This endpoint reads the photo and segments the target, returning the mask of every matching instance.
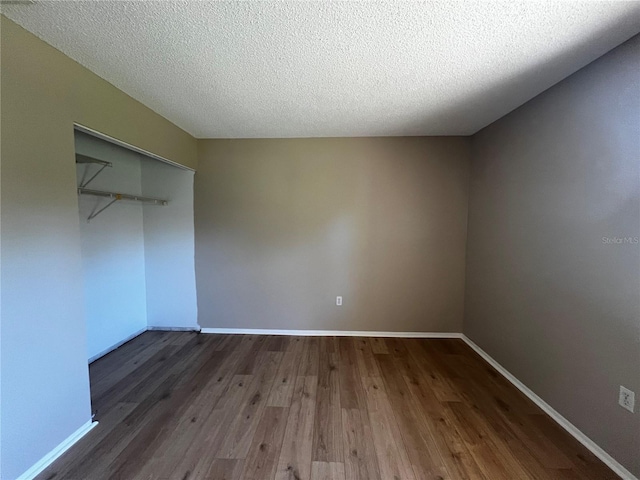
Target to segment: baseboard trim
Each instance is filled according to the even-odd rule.
[[[202,328],[200,333],[209,334],[226,334],[249,335],[271,335],[294,336],[338,336],[361,337],[386,337],[409,338],[462,338],[462,334],[453,332],[403,332],[381,331],[357,331],[335,330],[290,330],[268,329],[247,329],[225,328]]]
[[[192,332],[198,332],[200,331],[200,327],[170,327],[154,326],[150,326],[146,328],[149,331],[168,331],[185,332],[183,331]]]
[[[140,335],[149,329],[146,327],[139,330],[128,336],[124,339],[116,343],[108,348],[93,356],[89,358],[88,362],[89,364],[102,357],[115,350],[124,344]]]
[[[99,424],[98,422],[88,421],[51,451],[20,476],[19,476],[17,480],[30,480],[34,478],[50,465],[76,443],[90,431]]]
[[[464,334],[460,337],[479,355],[505,378],[539,407],[557,423],[624,480],[639,480],[634,475],[618,462],[586,435],[541,398],[531,390],[475,343]]]

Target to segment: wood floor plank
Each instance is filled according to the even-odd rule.
[[[242,345],[249,344],[251,345],[246,355],[240,358],[239,366],[236,372],[238,374],[253,374],[255,369],[259,367],[259,354],[262,350],[266,350],[268,338],[268,336],[256,336],[250,335],[240,341]]]
[[[175,349],[173,346],[166,346],[160,350],[128,374],[121,378],[115,379],[111,386],[100,391],[92,400],[92,409],[99,421],[102,412],[110,410],[115,404],[123,402],[136,403],[143,395],[135,395],[135,391],[147,391],[156,379],[160,380],[166,377],[165,361],[171,356]]]
[[[79,460],[71,464],[64,471],[56,472],[60,478],[69,478],[73,479],[94,478],[101,479],[110,477],[111,471],[110,466],[117,456],[134,444],[139,433],[153,427],[155,420],[162,415],[171,392],[178,380],[177,376],[173,375],[167,378],[155,390],[151,391],[149,397],[139,404],[133,411],[123,418],[113,431],[102,440],[89,446]]]
[[[206,478],[209,474],[212,463],[216,461],[216,453],[224,440],[225,436],[234,417],[230,409],[214,409],[206,416],[197,432],[187,448],[182,450],[182,454],[176,463],[171,466],[167,466],[167,470],[173,472],[171,477],[182,478],[188,474],[192,478]],[[241,386],[238,390],[230,389],[229,394],[241,397]],[[171,450],[169,456],[175,455],[175,451]]]
[[[289,339],[288,343],[286,347],[286,351],[295,351],[299,353],[299,359],[304,350],[305,338],[309,338],[302,336],[291,336],[293,337],[288,337]]]
[[[227,435],[218,452],[215,454],[216,458],[246,458],[256,429],[264,409],[276,374],[283,356],[282,352],[267,352],[256,355],[256,372],[247,391],[247,395],[237,407],[238,412],[230,427]]]
[[[312,463],[312,467],[311,480],[345,480],[344,464],[337,462],[319,462],[317,461]]]
[[[405,357],[409,355],[406,345],[407,340],[402,338],[385,338],[385,342],[388,350],[390,354],[394,355],[395,358],[401,357]]]
[[[415,402],[422,406],[429,429],[434,432],[433,437],[437,445],[450,476],[455,479],[464,479],[481,480],[485,478],[469,451],[455,426],[447,418],[445,414],[446,404],[439,402],[435,394],[430,388],[427,381],[422,377],[404,377]]]
[[[354,337],[353,342],[356,349],[356,356],[360,373],[364,377],[379,377],[380,373],[377,366],[371,346],[367,338],[358,338]]]
[[[229,356],[219,367],[213,376],[214,388],[221,384],[224,391],[216,401],[203,405],[205,413],[210,411],[199,424],[199,428],[190,444],[175,466],[173,476],[179,477],[188,474],[196,478],[206,478],[209,471],[211,459],[221,448],[227,438],[227,434],[237,416],[238,406],[250,396],[251,388],[255,386],[253,375],[238,375],[234,373],[244,368],[243,360],[250,352],[255,351],[255,337],[225,336],[223,351],[229,352]],[[172,451],[166,452],[171,455]]]
[[[427,381],[437,397],[439,401],[447,402],[463,401],[457,389],[450,382],[448,376],[448,371],[445,360],[441,358],[443,354],[438,354],[435,345],[442,341],[440,339],[434,339],[429,341],[421,340],[407,344],[408,349],[413,358],[414,364],[419,365],[424,373]]]
[[[136,370],[144,376],[143,381],[136,384],[133,388],[128,390],[118,385],[114,389],[120,389],[127,394],[121,396],[122,401],[138,402],[146,398],[149,392],[162,382],[170,375],[176,375],[178,379],[177,385],[182,384],[198,366],[207,361],[209,354],[218,353],[209,348],[217,343],[217,338],[209,338],[205,335],[197,335],[192,337],[190,341],[180,348],[163,356],[152,369],[141,368]],[[95,402],[96,406],[102,405],[103,398]]]
[[[380,355],[375,358],[379,366],[393,413],[398,424],[407,453],[417,478],[424,479],[440,480],[449,476],[440,452],[426,421],[423,411],[415,406],[403,376],[404,372],[399,368],[392,355]]]
[[[289,341],[289,337],[282,335],[273,335],[267,337],[267,341],[265,347],[266,351],[283,352],[287,350]]]
[[[100,385],[110,386],[114,383],[113,378],[117,376],[121,378],[125,377],[129,372],[136,368],[138,363],[147,359],[154,354],[160,349],[169,345],[169,337],[164,334],[169,332],[148,332],[154,335],[144,335],[126,343],[110,353],[107,358],[102,357],[89,364],[92,393],[100,393]],[[115,369],[114,364],[118,366]]]
[[[244,464],[244,460],[238,459],[213,459],[210,467],[202,477],[189,477],[192,478],[202,478],[205,480],[240,480],[242,478],[242,473]]]
[[[335,351],[335,340],[331,337],[323,337],[320,341],[320,354],[317,395],[313,444],[312,460],[324,462],[343,462],[342,430],[342,421],[339,382],[339,355]]]
[[[520,464],[514,457],[498,436],[488,428],[485,420],[478,415],[473,407],[460,402],[450,402],[444,414],[452,413],[457,421],[458,429],[462,434],[469,449],[476,462],[487,478],[503,479],[522,478],[531,478]],[[450,419],[455,418],[450,415]]]
[[[313,432],[316,406],[317,384],[317,376],[297,376],[288,418],[275,477],[276,480],[309,480],[311,476],[311,463],[313,444]]]
[[[311,480],[322,479],[353,480],[422,479],[481,480],[521,479],[614,480],[616,475],[459,339],[426,339],[319,337],[286,337],[247,335],[208,335],[189,332],[147,332],[90,365],[92,403],[100,424],[39,475],[38,479],[104,480],[222,480]]]
[[[536,424],[538,429],[542,432],[547,440],[557,446],[572,462],[572,468],[584,478],[596,478],[604,480],[613,480],[618,478],[616,474],[612,471],[592,453],[589,451],[574,438],[570,436],[556,423],[549,416],[542,414],[530,416],[531,420]]]
[[[284,352],[283,357],[273,383],[267,402],[267,406],[276,407],[290,407],[299,365],[299,352],[294,350]]]
[[[344,453],[345,476],[346,480],[381,480],[379,465],[374,443],[368,412],[366,409],[342,409],[342,416]]]
[[[302,376],[318,376],[319,360],[319,347],[320,339],[317,337],[306,337],[304,340],[304,346],[303,346],[298,374]]]
[[[238,406],[249,396],[252,385],[253,375],[238,375],[234,374],[242,364],[242,359],[252,350],[256,338],[237,336],[224,336],[224,351],[230,354],[213,375],[212,382],[221,383],[224,391],[215,403],[208,405],[203,405],[205,414],[202,422],[198,422],[199,428],[190,444],[174,466],[172,476],[180,478],[188,473],[193,478],[205,478],[208,474],[212,457],[215,457],[215,452],[219,452],[230,428],[237,415]],[[175,451],[169,450],[166,455],[172,456]]]
[[[364,393],[360,379],[361,377],[358,365],[356,350],[351,338],[347,337],[343,337],[339,339],[339,345],[340,353],[338,369],[340,397],[341,408],[352,409],[364,408],[366,405],[364,398]]]
[[[377,337],[372,337],[368,339],[371,349],[374,354],[388,354],[389,352],[387,347],[385,338]]]
[[[443,405],[435,391],[442,392],[442,387],[438,384],[434,384],[434,377],[437,373],[435,365],[415,359],[423,357],[423,339],[410,339],[403,342],[408,355],[396,356],[395,360],[409,390],[412,402],[421,410],[423,417],[435,443],[450,477],[455,478],[483,479],[483,475],[455,428],[444,415]],[[455,390],[449,390],[447,395],[440,395],[440,398],[450,398],[459,399],[460,395]],[[452,386],[447,385],[446,389],[452,389]]]
[[[519,413],[510,406],[510,399],[496,395],[495,389],[491,395],[482,386],[477,383],[475,377],[456,381],[463,395],[468,400],[463,403],[471,406],[484,419],[490,422],[490,431],[508,445],[511,450],[518,452],[517,456],[525,466],[532,477],[545,477],[544,469],[563,469],[570,468],[571,464],[570,460],[551,443],[542,441],[536,429],[528,419],[528,415]]]
[[[361,381],[362,377],[358,360],[358,353],[353,338],[345,337],[339,339],[340,357],[339,375],[342,412],[342,422],[345,475],[347,479],[375,480],[380,478],[380,474],[371,432],[371,427],[364,389]]]
[[[452,404],[451,409],[458,412],[458,416],[463,418],[468,430],[469,424],[473,424],[482,432],[480,436],[486,439],[484,443],[489,444],[491,448],[513,473],[522,475],[524,470],[528,478],[539,479],[547,478],[549,473],[544,464],[547,455],[558,461],[549,463],[550,467],[564,468],[568,467],[568,459],[562,460],[562,455],[550,448],[542,447],[546,452],[541,454],[529,437],[521,433],[522,426],[527,423],[526,415],[521,415],[511,410],[511,397],[502,395],[502,390],[495,388],[490,390],[478,382],[474,368],[464,357],[468,352],[458,348],[456,353],[447,355],[450,364],[456,366],[459,377],[452,380],[465,400],[462,404]],[[461,412],[466,413],[466,419]],[[478,461],[481,468],[484,466]],[[529,427],[529,431],[535,430]]]
[[[253,343],[255,337],[251,336],[239,335],[234,335],[230,334],[228,335],[216,335],[219,339],[219,341],[215,348],[221,351],[241,351],[244,345]]]
[[[246,480],[264,480],[274,478],[282,445],[283,437],[285,431],[288,415],[288,408],[278,407],[266,407],[263,412],[252,441],[246,460],[242,478]]]
[[[137,408],[138,404],[134,403],[120,403],[103,415],[100,421],[99,428],[92,429],[82,440],[83,443],[89,445],[97,445],[104,441],[114,430],[121,422],[123,418],[126,418],[131,412]],[[42,478],[68,478],[68,473],[79,466],[82,462],[77,457],[77,453],[72,449],[66,451],[62,456],[58,458],[54,464],[49,467],[41,474]]]
[[[158,446],[152,460],[143,468],[143,473],[149,474],[149,478],[154,478],[167,472],[180,471],[182,475],[196,470],[197,462],[199,455],[196,451],[207,454],[203,447],[204,443],[197,440],[203,429],[209,428],[221,425],[221,415],[218,402],[223,394],[228,394],[229,399],[237,398],[245,391],[248,386],[252,376],[235,376],[229,381],[230,385],[217,381],[220,377],[218,371],[204,387],[200,395],[191,402],[191,406],[180,416],[179,412],[174,412],[173,425],[168,425],[168,431],[163,440],[162,444]],[[223,363],[219,370],[225,367]]]
[[[397,424],[381,378],[365,377],[362,380],[365,388],[372,433],[382,479],[412,480],[416,479],[411,465]]]
[[[173,389],[166,397],[163,408],[156,408],[157,415],[154,417],[153,428],[146,428],[140,431],[134,440],[125,451],[116,456],[109,466],[109,470],[113,478],[134,478],[154,456],[156,452],[166,439],[170,438],[177,426],[185,423],[180,421],[184,416],[188,418],[195,414],[189,410],[197,398],[203,391],[206,385],[213,379],[211,373],[214,372],[213,378],[217,368],[227,353],[211,349],[196,362],[190,372],[180,376]],[[136,462],[128,461],[132,457],[136,458]],[[186,376],[190,376],[190,383],[185,380]],[[189,420],[186,424],[190,426],[193,422]]]

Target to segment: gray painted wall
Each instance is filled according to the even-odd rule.
[[[633,414],[617,406],[618,388],[622,384],[640,394],[640,245],[636,242],[640,232],[640,37],[635,37],[472,137],[472,154],[467,261],[467,280],[464,331],[471,339],[632,472],[640,476],[640,413]],[[631,243],[607,243],[615,237],[632,237]]]
[[[199,168],[195,176],[196,271],[199,324],[203,327],[411,331],[462,331],[464,284],[464,263],[467,211],[469,139],[460,137],[398,138],[287,139],[283,140],[199,140]],[[335,304],[337,295],[344,296],[344,305],[338,308]]]

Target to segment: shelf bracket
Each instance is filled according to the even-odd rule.
[[[116,197],[103,207],[96,211],[97,207],[93,211],[89,216],[87,219],[87,223],[90,223],[91,220],[96,217],[102,212],[119,200],[120,200],[119,196],[116,196]]]
[[[84,188],[92,182],[104,169],[108,167],[112,167],[112,163],[110,162],[97,159],[80,154],[76,154],[76,164],[87,164],[83,178],[80,183],[80,188]],[[90,164],[100,165],[100,167],[96,173],[87,180],[85,182],[85,179],[88,174]]]

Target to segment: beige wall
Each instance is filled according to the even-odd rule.
[[[195,167],[197,158],[196,140],[164,119],[1,15],[1,206],[2,236],[0,252],[2,264],[1,343],[2,376],[0,469],[2,478],[15,478],[90,419],[90,407],[83,297],[75,165],[73,122],[79,123],[187,166]]]
[[[636,475],[640,477],[640,413],[631,414],[617,405],[619,384],[640,393],[640,246],[637,242],[640,235],[640,37],[635,37],[473,137],[464,332],[525,384]],[[631,244],[605,243],[615,237],[631,237]]]
[[[197,165],[197,154],[196,139],[170,122],[11,21],[1,15],[2,87],[7,89],[6,97],[18,88],[24,102],[20,105],[26,120],[42,114],[49,116],[49,121],[65,132],[64,138],[73,146],[73,121],[182,165],[195,169]],[[3,110],[10,107],[3,102]],[[17,100],[17,92],[11,96]]]
[[[469,139],[459,137],[367,138],[259,140],[199,140],[199,167],[195,179],[196,257],[199,321],[202,327],[460,332],[462,327],[469,148]],[[335,306],[336,295],[344,296],[344,306]]]

